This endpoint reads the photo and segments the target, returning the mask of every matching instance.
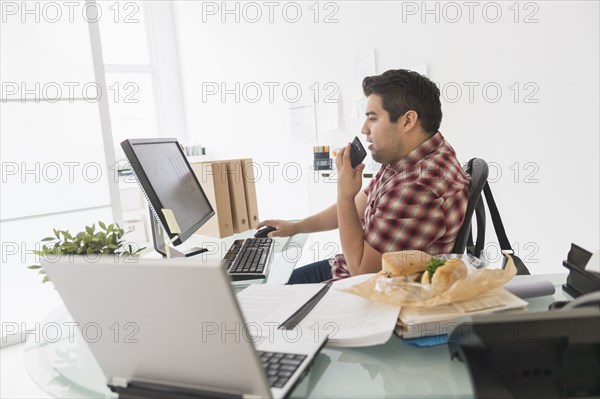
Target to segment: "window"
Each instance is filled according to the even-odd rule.
[[[176,137],[185,142],[186,137],[185,124],[175,38],[172,4],[166,1],[143,2],[139,1],[124,1],[104,4],[102,13],[110,17],[101,19],[99,24],[100,42],[93,44],[95,52],[102,54],[102,66],[106,87],[110,125],[110,132],[104,132],[112,138],[115,159],[121,167],[128,164],[120,146],[122,140],[136,138]],[[114,206],[115,212],[122,214],[124,228],[130,232],[127,239],[138,242],[147,242],[150,236],[147,206],[134,179],[123,179],[119,180],[119,204]]]

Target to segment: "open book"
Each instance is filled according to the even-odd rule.
[[[426,336],[445,335],[449,332],[450,328],[456,325],[456,320],[461,316],[499,312],[521,310],[525,310],[528,303],[503,288],[499,288],[488,293],[480,295],[470,300],[432,307],[402,307],[395,331],[404,338],[416,338]]]
[[[400,307],[373,302],[359,296],[339,291],[344,288],[357,283],[370,275],[362,275],[336,282],[316,305],[287,336],[292,340],[299,334],[329,334],[328,345],[344,347],[358,347],[382,344],[388,341],[392,334],[397,321]],[[238,300],[250,333],[257,335],[268,336],[323,288],[323,284],[281,285],[254,284],[237,294]]]

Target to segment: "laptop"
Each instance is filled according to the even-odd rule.
[[[225,271],[219,261],[202,263],[191,258],[163,259],[136,259],[112,258],[96,260],[92,258],[64,256],[59,262],[42,261],[42,265],[59,293],[106,377],[108,386],[122,397],[221,397],[246,397],[251,396],[281,398],[287,396],[327,341],[326,335],[309,331],[279,330],[272,325],[246,324]],[[266,371],[263,364],[272,365]]]

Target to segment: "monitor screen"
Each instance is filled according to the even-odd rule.
[[[173,138],[162,138],[160,139],[132,139],[123,141],[121,145],[146,196],[150,207],[171,239],[178,234],[179,238],[172,243],[175,245],[179,245],[193,234],[215,214],[213,209],[177,140]],[[162,210],[166,208],[172,210],[181,233],[177,234],[171,231]]]

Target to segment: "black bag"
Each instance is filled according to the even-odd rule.
[[[530,273],[528,269],[517,255],[515,255],[508,239],[497,207],[493,197],[489,184],[486,180],[483,190],[483,193],[490,213],[496,235],[498,239],[502,253],[511,255],[517,270],[517,274],[522,275],[529,275]],[[477,226],[477,241],[473,244],[472,229],[469,233],[466,247],[467,253],[479,258],[484,247],[485,235],[485,209],[483,205],[483,201],[479,200],[476,206],[475,211]],[[504,255],[503,264],[504,269],[508,258]]]

